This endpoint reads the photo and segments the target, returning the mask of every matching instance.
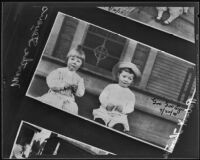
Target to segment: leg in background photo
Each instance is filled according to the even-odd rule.
[[[158,12],[156,19],[158,21],[160,21],[162,18],[164,12],[167,11],[167,7],[156,7],[156,8]]]
[[[170,15],[168,19],[163,22],[165,24],[170,24],[172,22],[181,15],[183,14],[183,7],[168,7],[169,9],[169,13]]]

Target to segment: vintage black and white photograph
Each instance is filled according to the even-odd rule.
[[[81,157],[102,156],[115,155],[115,154],[98,148],[90,145],[68,137],[62,135],[38,126],[25,121],[21,121],[21,123],[17,133],[10,157],[12,159],[17,159],[38,158],[60,158]]]
[[[132,39],[123,36],[119,34],[63,13],[58,12],[49,36],[39,62],[26,93],[27,96],[41,102],[45,105],[58,109],[98,125],[119,133],[123,136],[130,137],[130,141],[135,140],[139,141],[168,152],[172,153],[176,144],[189,109],[186,102],[194,97],[196,85],[196,79],[195,64]]]
[[[173,6],[167,7],[163,6],[159,7],[147,6],[137,6],[117,7],[114,6],[110,7],[98,7],[102,9],[110,12],[127,18],[141,23],[150,27],[156,28],[157,29],[182,38],[187,40],[193,43],[195,42],[195,34],[194,13],[194,7],[184,6],[185,7],[179,6],[177,7]]]

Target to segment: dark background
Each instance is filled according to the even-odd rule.
[[[71,115],[65,112],[61,111],[25,96],[26,91],[33,75],[54,22],[56,16],[59,11],[72,16],[115,32],[156,48],[175,55],[194,63],[197,63],[197,45],[185,40],[155,29],[113,14],[94,7],[98,4],[80,3],[16,3],[12,2],[3,4],[3,53],[2,57],[3,65],[3,74],[2,85],[3,89],[2,106],[2,134],[3,142],[2,140],[3,153],[2,157],[9,157],[20,122],[23,120],[61,134],[84,142],[119,155],[119,157],[144,158],[162,158],[165,152],[159,149],[121,135],[117,133],[96,125],[83,119]],[[176,145],[173,153],[168,156],[171,158],[199,158],[199,109],[197,104],[193,109],[189,117],[177,144]],[[37,20],[41,13],[42,6],[48,6],[47,18],[38,30],[40,36],[39,37],[38,45],[30,50],[29,58],[35,59],[31,61],[21,73],[20,78],[20,88],[16,87],[11,87],[11,82],[15,74],[24,54],[24,49],[27,45],[27,41],[31,38],[31,26],[37,24]],[[188,5],[198,7],[195,3],[188,3]],[[91,99],[97,99],[90,94]],[[145,5],[138,3],[134,5]],[[86,106],[89,101],[86,101]],[[148,5],[149,3],[144,4]]]

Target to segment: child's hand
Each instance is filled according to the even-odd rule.
[[[123,109],[123,107],[121,106],[117,106],[115,110],[121,113],[122,113]]]
[[[67,83],[65,83],[64,86],[65,89],[67,89],[71,87],[71,84]]]
[[[72,85],[71,88],[73,93],[77,93],[76,92],[78,88],[78,86],[76,85]]]
[[[108,111],[112,111],[114,107],[113,105],[107,105],[106,108]]]
[[[58,91],[62,89],[59,87],[51,87],[51,90],[56,91]]]

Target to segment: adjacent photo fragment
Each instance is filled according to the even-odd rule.
[[[19,129],[14,142],[10,157],[12,159],[16,159],[37,158],[53,158],[57,157],[61,158],[80,157],[88,157],[95,156],[95,155],[99,156],[116,155],[112,153],[98,148],[85,143],[79,141],[62,135],[33,124],[29,123],[25,121],[21,121]]]
[[[58,13],[48,39],[26,94],[29,97],[41,102],[45,105],[56,108],[63,111],[111,130],[119,133],[124,136],[130,137],[130,140],[136,140],[165,151],[172,153],[190,109],[190,104],[185,102],[194,98],[196,83],[196,79],[195,64],[170,54],[121,35],[60,12]]]
[[[194,18],[194,7],[172,7],[174,6],[168,7],[163,6],[161,7],[140,6],[118,7],[113,6],[109,7],[97,7],[99,8],[112,13],[125,17],[129,19],[157,29],[168,33],[181,38],[189,41],[193,43],[195,43],[195,34],[194,27],[195,29]]]

